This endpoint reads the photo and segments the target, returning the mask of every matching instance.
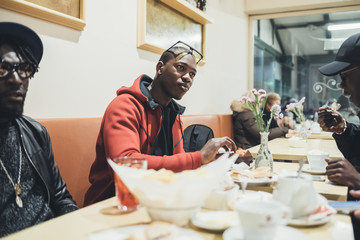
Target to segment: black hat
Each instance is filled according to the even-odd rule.
[[[351,36],[343,42],[343,43],[339,49],[335,59],[336,60],[319,68],[319,70],[323,75],[330,76],[336,75],[348,67],[352,64],[360,64],[360,33],[358,33]]]
[[[16,39],[17,40],[26,46],[28,46],[31,50],[34,57],[38,64],[40,63],[43,53],[43,45],[41,40],[39,36],[31,29],[21,24],[16,23],[12,22],[0,22],[0,36],[4,36]]]

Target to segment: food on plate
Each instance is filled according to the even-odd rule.
[[[163,168],[159,170],[149,169],[144,171],[144,175],[143,176],[144,179],[160,181],[164,183],[170,183],[178,180],[178,175],[172,171]],[[186,176],[191,174],[195,171],[196,176],[207,176],[207,171],[201,168],[199,168],[195,170],[188,170],[182,171],[181,175]]]
[[[151,223],[148,227],[141,231],[136,232],[130,235],[126,240],[171,240],[175,238],[176,233],[176,229],[175,225],[169,223],[156,221]]]
[[[249,179],[264,178],[266,177],[271,178],[272,176],[272,172],[270,171],[270,167],[260,167],[253,170],[247,170],[249,169],[243,170],[239,170],[233,169],[231,175],[232,178],[238,179],[242,177],[251,178]]]
[[[237,153],[239,157],[238,158],[235,163],[245,162],[245,163],[249,165],[253,160],[253,158],[249,150],[243,150],[242,148],[238,148],[236,152],[236,155]]]
[[[147,170],[144,176],[144,179],[155,180],[160,181],[165,183],[169,183],[177,180],[177,178],[174,172],[170,170],[167,170],[163,168],[157,171],[153,169],[151,169]]]

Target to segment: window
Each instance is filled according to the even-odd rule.
[[[360,29],[352,29],[332,31],[327,29],[330,26],[339,24],[360,23],[360,11],[349,11],[345,12],[337,12],[288,17],[281,17],[253,20],[254,50],[253,54],[254,62],[253,84],[255,88],[262,88],[269,92],[278,92],[282,97],[282,103],[285,104],[291,100],[298,100],[304,96],[306,97],[306,103],[304,106],[304,112],[308,117],[314,113],[319,107],[325,104],[330,104],[338,99],[343,92],[338,86],[341,80],[338,76],[332,77],[325,77],[318,72],[319,67],[334,60],[338,49],[343,41],[348,37],[356,33],[360,32]]]

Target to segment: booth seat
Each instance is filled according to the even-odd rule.
[[[97,138],[99,131],[102,118],[60,118],[56,119],[37,119],[40,123],[44,125],[50,134],[54,155],[54,159],[58,166],[61,174],[67,185],[67,187],[79,207],[83,207],[84,195],[90,185],[88,178],[91,166],[95,158],[95,147]],[[228,136],[233,138],[233,128],[230,114],[219,115],[215,114],[208,114],[206,115],[188,115],[182,116],[183,126],[184,129],[191,124],[201,124],[209,126],[213,131],[215,137],[219,137]]]

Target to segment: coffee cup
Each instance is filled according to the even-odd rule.
[[[235,205],[235,209],[239,216],[241,228],[242,228],[244,239],[261,240],[270,240],[275,239],[276,232],[279,226],[287,224],[291,216],[291,212],[289,208],[282,203],[277,201],[271,200],[267,201],[255,200],[251,200],[247,199],[238,201]]]
[[[326,171],[327,162],[324,159],[329,157],[329,154],[321,151],[319,150],[312,150],[308,152],[307,153],[307,158],[310,165],[311,170],[324,171]]]
[[[317,197],[313,185],[312,178],[310,174],[303,173],[299,175],[299,177],[297,173],[284,173],[279,175],[277,185],[273,193],[273,198],[283,203],[291,209],[293,219],[308,215],[316,210],[318,205],[317,201]]]

